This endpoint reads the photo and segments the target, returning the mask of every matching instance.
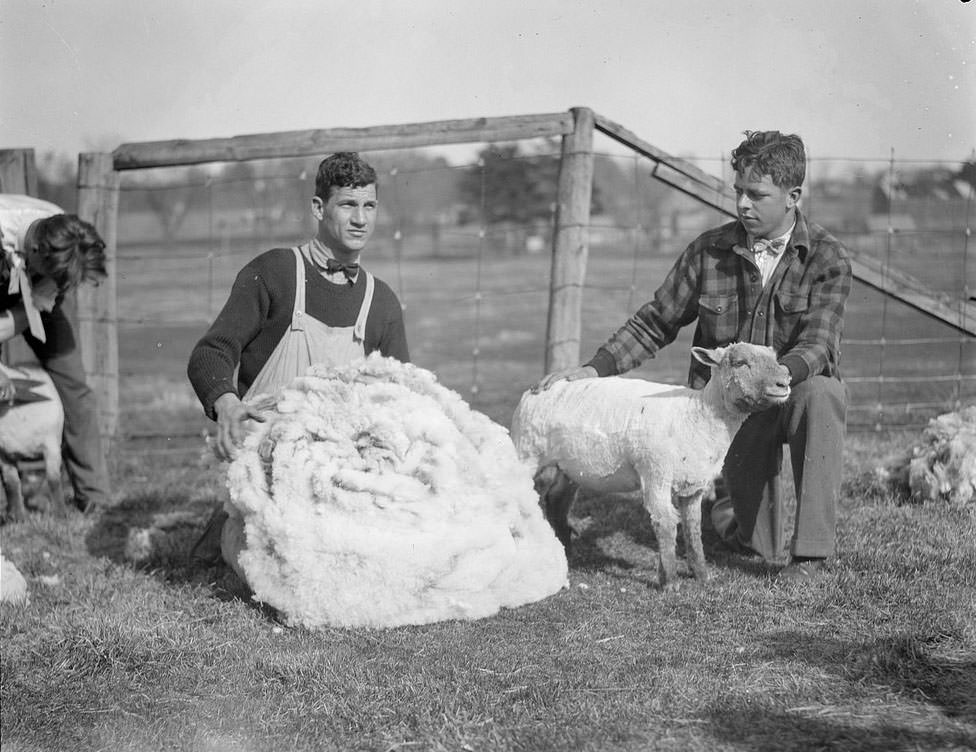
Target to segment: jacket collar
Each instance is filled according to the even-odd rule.
[[[802,261],[805,261],[810,247],[810,236],[808,224],[802,212],[796,207],[795,212],[795,225],[786,248],[784,254],[796,253]],[[733,251],[735,247],[746,248],[748,240],[746,231],[740,221],[736,220],[724,227],[715,244],[720,248]]]

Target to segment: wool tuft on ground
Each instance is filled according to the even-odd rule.
[[[956,504],[969,504],[976,498],[976,404],[960,410],[940,415],[930,420],[918,441],[910,448],[888,463],[886,467],[879,470],[879,475],[896,487],[907,487],[914,501],[946,501]]]
[[[28,589],[25,578],[13,563],[0,554],[0,602],[23,605],[27,603],[29,599]]]
[[[337,369],[315,366],[271,399],[256,397],[255,404],[268,404],[267,421],[256,425],[228,469],[231,519],[224,533],[225,557],[236,519],[243,532],[237,568],[259,600],[277,608],[289,623],[306,626],[381,627],[483,617],[545,598],[567,585],[567,565],[564,551],[541,512],[529,469],[518,459],[506,429],[470,408],[456,393],[439,384],[431,372],[376,355]]]

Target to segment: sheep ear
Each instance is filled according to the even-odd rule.
[[[710,349],[697,346],[691,348],[692,355],[699,362],[712,367],[718,366],[724,354],[725,348],[718,348]]]

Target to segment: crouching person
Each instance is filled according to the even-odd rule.
[[[275,248],[256,257],[239,272],[226,303],[212,325],[190,354],[187,375],[208,417],[217,422],[216,455],[222,460],[232,459],[246,433],[248,420],[262,421],[261,413],[248,403],[248,396],[275,392],[315,364],[343,365],[374,351],[409,363],[402,307],[392,289],[361,266],[361,256],[375,228],[378,202],[375,170],[356,153],[343,152],[325,158],[318,169],[310,210],[317,224],[317,236],[295,248]],[[223,557],[241,575],[236,558],[243,545],[243,521],[218,507],[191,553],[191,562],[213,566]]]
[[[81,511],[90,512],[109,503],[111,494],[107,466],[99,429],[97,397],[87,384],[81,357],[69,311],[74,311],[73,291],[84,282],[96,283],[106,275],[104,243],[92,225],[48,202],[24,195],[0,194],[0,242],[4,251],[0,262],[0,344],[22,335],[44,369],[50,376],[64,406],[64,462],[74,490],[74,503]],[[10,402],[14,396],[14,387],[7,376],[0,374],[0,402]]]
[[[723,470],[729,496],[714,505],[711,521],[731,549],[772,560],[778,557],[781,464],[784,443],[789,445],[796,490],[797,514],[789,565],[778,574],[783,579],[804,581],[818,576],[835,546],[835,511],[840,489],[847,396],[839,375],[840,343],[846,302],[852,286],[852,269],[846,251],[836,238],[804,216],[798,205],[805,176],[805,149],[800,137],[775,131],[749,132],[732,154],[738,220],[703,233],[680,255],[661,287],[596,353],[587,364],[548,375],[536,387],[545,389],[557,380],[616,375],[632,369],[674,340],[681,328],[697,320],[693,345],[710,348],[741,342],[771,346],[790,374],[791,396],[786,403],[749,416],[732,441]],[[709,379],[708,369],[692,360],[688,385],[700,390]]]

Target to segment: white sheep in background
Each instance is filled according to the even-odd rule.
[[[600,493],[641,491],[659,545],[661,587],[676,588],[676,548],[677,517],[672,498],[678,502],[689,563],[696,578],[704,582],[708,577],[701,541],[701,498],[711,482],[719,474],[732,439],[749,414],[784,402],[790,394],[788,369],[778,364],[773,349],[740,342],[721,349],[692,348],[693,357],[712,367],[711,379],[702,391],[632,378],[610,377],[557,382],[547,390],[523,395],[513,417],[512,434],[518,453],[533,467],[546,515],[567,548],[571,531],[566,518],[576,491],[580,488]]]
[[[273,398],[266,422],[256,424],[228,469],[230,519],[224,529],[223,552],[253,591],[255,598],[278,609],[289,623],[307,626],[382,627],[484,617],[500,610],[537,601],[560,590],[568,582],[565,553],[540,511],[531,473],[518,458],[506,429],[470,408],[459,395],[439,384],[431,372],[377,354],[340,368],[313,367]]]
[[[32,365],[5,366],[0,363],[0,369],[17,384],[18,394],[35,401],[15,401],[14,405],[0,405],[0,471],[6,496],[7,518],[13,521],[24,520],[26,513],[18,462],[43,459],[45,482],[53,510],[60,515],[67,512],[62,481],[62,457],[61,452],[64,417],[63,406],[49,375],[40,366]]]

